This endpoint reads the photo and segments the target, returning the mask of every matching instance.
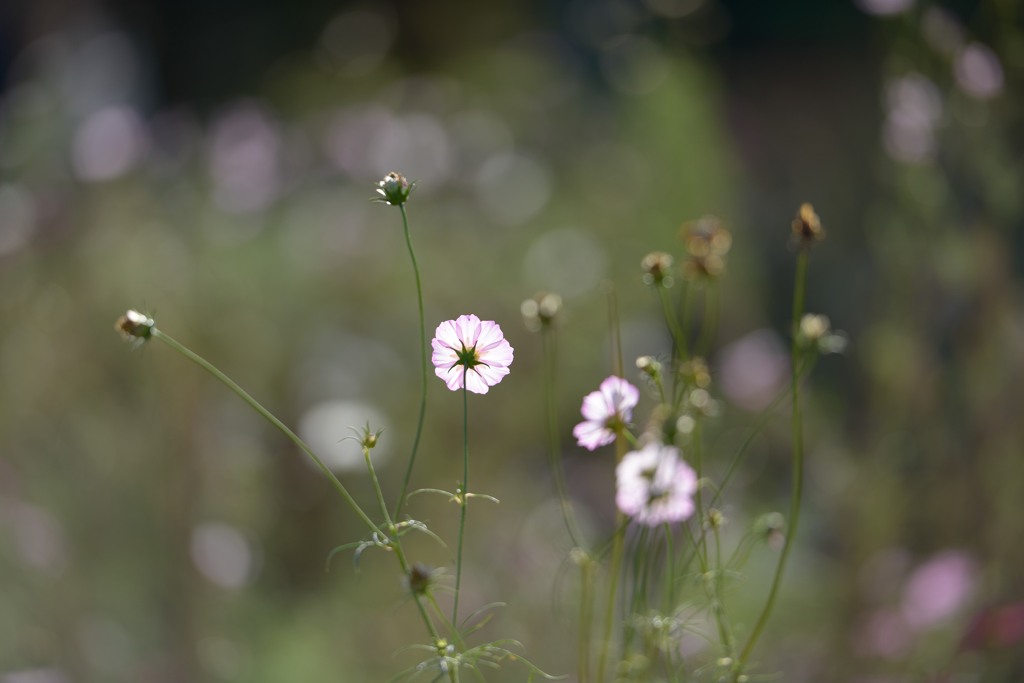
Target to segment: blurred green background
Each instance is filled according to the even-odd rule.
[[[611,453],[583,453],[570,438],[581,397],[610,372],[605,291],[618,293],[626,359],[670,348],[656,302],[640,281],[639,260],[652,249],[681,253],[680,224],[711,212],[734,233],[711,364],[724,408],[709,446],[724,459],[784,377],[793,256],[788,224],[801,201],[813,201],[829,236],[812,254],[808,303],[851,337],[847,355],[822,360],[808,386],[808,477],[801,539],[758,664],[788,681],[1021,680],[1024,642],[1024,308],[1020,277],[1024,248],[1024,17],[1017,1],[565,0],[547,2],[128,1],[5,0],[0,13],[0,683],[380,681],[416,660],[396,650],[423,637],[390,559],[367,552],[357,573],[345,554],[323,569],[330,549],[361,536],[362,528],[298,451],[217,383],[160,344],[132,350],[112,329],[125,308],[145,310],[168,332],[217,364],[324,452],[361,501],[373,495],[344,436],[367,420],[385,430],[377,457],[389,496],[396,494],[412,439],[418,387],[415,293],[396,208],[370,203],[374,182],[393,169],[419,181],[408,209],[425,289],[428,326],[469,311],[500,323],[517,354],[511,375],[485,397],[470,397],[472,486],[503,501],[472,508],[465,604],[508,601],[486,635],[521,639],[534,662],[555,674],[572,670],[571,584],[543,449],[540,342],[520,321],[519,303],[543,288],[563,295],[558,396],[569,485],[596,535],[607,532],[613,512]],[[735,530],[787,502],[789,454],[785,410],[757,441],[724,506]],[[433,377],[417,485],[451,489],[461,470],[461,402]],[[732,596],[740,623],[756,615],[774,554],[758,551]],[[414,498],[411,513],[453,539],[455,506],[427,496]],[[445,565],[445,554],[424,542],[413,553],[428,564]],[[524,680],[514,666],[494,680]]]

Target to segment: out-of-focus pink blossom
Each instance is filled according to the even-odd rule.
[[[938,554],[914,570],[904,587],[901,612],[908,626],[915,630],[926,629],[952,616],[965,605],[972,595],[975,584],[976,566],[974,560],[967,554],[961,551],[952,550]]]
[[[695,472],[681,457],[677,448],[652,442],[640,450],[627,453],[616,469],[617,488],[616,503],[620,511],[642,524],[649,526],[680,522],[690,517],[694,511],[693,495],[697,488],[697,478]]]
[[[637,405],[639,398],[639,390],[627,381],[617,376],[610,376],[601,383],[599,390],[590,393],[584,397],[581,412],[585,420],[574,427],[573,434],[580,445],[592,451],[614,441],[618,432],[628,423],[632,416],[632,409]]]
[[[433,351],[432,362],[435,367],[435,374],[444,381],[449,389],[454,391],[464,387],[475,393],[484,394],[510,372],[508,366],[513,362],[513,349],[504,337],[499,325],[492,321],[482,321],[475,315],[463,315],[456,319],[443,322],[437,327],[432,342]]]

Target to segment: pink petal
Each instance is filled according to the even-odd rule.
[[[585,421],[576,425],[573,430],[573,434],[580,446],[589,450],[593,451],[602,446],[612,443],[615,439],[615,434],[605,428],[601,422]]]
[[[488,393],[488,385],[476,370],[476,368],[472,369],[466,373],[466,388],[470,391],[479,394],[484,394]]]
[[[582,416],[588,420],[603,423],[615,413],[611,410],[605,395],[600,392],[596,391],[587,394],[584,398],[581,410]]]
[[[462,366],[454,366],[448,369],[439,367],[435,369],[435,374],[444,381],[450,390],[455,391],[462,388],[462,384],[464,369]]]
[[[463,345],[467,348],[473,348],[476,344],[480,333],[481,325],[481,320],[476,316],[471,314],[461,316],[455,321],[458,337]]]
[[[472,370],[472,374],[479,374],[483,381],[488,385],[493,386],[500,382],[504,376],[508,375],[510,371],[507,368],[498,366],[476,365]]]

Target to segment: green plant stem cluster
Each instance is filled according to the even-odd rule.
[[[707,474],[716,465],[705,449],[705,423],[717,410],[707,390],[711,378],[703,359],[713,344],[718,317],[718,298],[714,276],[688,283],[678,303],[671,296],[672,278],[665,274],[672,257],[659,253],[650,259],[648,283],[654,287],[673,345],[667,363],[646,357],[638,362],[658,403],[644,435],[638,438],[627,425],[616,424],[615,463],[622,463],[629,449],[654,438],[683,450],[697,478],[692,517],[680,525],[634,527],[626,515],[617,510],[612,536],[603,544],[593,544],[581,530],[564,477],[556,399],[557,338],[549,317],[540,327],[542,341],[545,442],[562,519],[572,547],[570,560],[578,567],[580,583],[576,659],[578,681],[590,683],[691,679],[678,647],[680,638],[694,631],[703,614],[715,631],[702,635],[717,646],[719,655],[711,661],[715,680],[747,681],[751,657],[770,619],[792,549],[800,517],[804,463],[800,386],[816,356],[801,333],[811,238],[801,244],[797,260],[792,313],[791,382],[761,414],[720,475],[717,487]],[[417,425],[409,459],[395,507],[390,511],[370,455],[379,435],[367,426],[360,441],[380,520],[375,522],[311,448],[288,427],[219,369],[156,327],[152,319],[132,311],[118,323],[118,330],[140,342],[155,338],[213,375],[305,453],[367,530],[369,538],[334,549],[355,549],[356,560],[365,549],[380,548],[394,555],[431,644],[413,647],[429,653],[426,659],[395,678],[433,670],[436,679],[457,683],[464,668],[483,680],[480,666],[494,667],[513,659],[527,666],[530,681],[537,676],[552,678],[511,650],[516,641],[499,640],[468,648],[467,636],[485,623],[490,605],[462,620],[459,615],[468,502],[474,495],[469,491],[468,390],[463,385],[463,475],[454,493],[423,489],[444,494],[459,505],[454,591],[450,617],[441,609],[433,591],[430,571],[410,562],[402,538],[411,531],[419,531],[444,544],[421,522],[401,516],[411,494],[409,489],[423,430],[427,398],[427,346],[420,272],[412,245],[404,201],[412,186],[395,173],[382,181],[382,192],[390,189],[401,211],[404,235],[414,274],[419,315],[421,388]],[[726,599],[731,581],[756,544],[784,527],[780,515],[756,526],[729,553],[723,548],[722,528],[727,522],[717,505],[757,433],[788,395],[792,406],[792,488],[785,537],[764,605],[749,631],[729,618]],[[615,294],[610,290],[608,300],[613,374],[625,378]],[[704,274],[721,272],[722,262],[700,257]],[[603,581],[605,598],[599,601]]]
[[[712,411],[692,402],[693,391],[705,389],[699,374],[713,342],[718,318],[717,284],[714,277],[688,283],[678,305],[671,295],[672,278],[651,278],[674,347],[666,368],[652,358],[639,365],[648,376],[665,424],[659,432],[666,442],[682,445],[699,481],[693,518],[679,530],[667,525],[630,532],[629,520],[617,512],[615,529],[608,543],[594,551],[580,531],[564,481],[555,402],[555,331],[551,325],[541,328],[549,460],[564,522],[580,572],[580,601],[576,675],[579,681],[645,681],[661,675],[666,680],[689,680],[678,654],[678,638],[691,631],[701,610],[712,620],[719,656],[714,661],[716,680],[747,681],[751,656],[771,616],[794,542],[801,506],[803,474],[803,447],[799,384],[813,366],[815,355],[799,344],[797,332],[804,311],[809,244],[802,244],[797,259],[792,318],[791,381],[760,414],[722,472],[717,487],[704,473],[709,463],[704,446],[704,424]],[[787,396],[792,402],[792,490],[784,544],[763,606],[753,627],[745,630],[730,618],[726,600],[731,582],[757,542],[767,540],[760,529],[752,529],[729,554],[725,549],[721,531],[727,521],[716,506],[755,438]],[[623,377],[615,297],[609,294],[613,373]],[[606,567],[602,623],[596,642],[592,631],[598,575],[594,569]],[[616,463],[621,462],[628,448],[639,440],[626,428],[616,441]],[[696,584],[704,606],[679,600],[688,584]],[[682,415],[690,419],[688,432],[682,435],[671,423]]]

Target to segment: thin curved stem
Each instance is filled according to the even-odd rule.
[[[303,440],[235,382],[209,362],[154,326],[151,331],[151,336],[163,342],[182,355],[208,372],[224,384],[252,408],[286,436],[312,460],[348,505],[372,532],[381,533],[378,525],[373,522],[334,474]]]
[[[419,320],[421,375],[421,392],[418,418],[412,450],[405,474],[393,517],[398,520],[407,497],[408,491],[422,433],[425,417],[428,375],[427,368],[427,346],[422,288],[420,274],[410,235],[406,210],[404,204],[399,205],[401,212],[405,240],[412,265],[415,279]]]
[[[792,488],[787,533],[766,603],[745,646],[739,656],[735,678],[741,674],[772,612],[788,559],[793,547],[799,520],[802,494],[804,461],[802,419],[800,409],[800,397],[799,346],[797,342],[797,333],[804,306],[808,254],[808,250],[805,245],[798,255],[792,317],[791,376],[793,457],[792,464]]]
[[[378,496],[378,500],[385,518],[388,522],[388,533],[384,534],[362,509],[340,481],[307,444],[274,415],[229,377],[208,361],[154,326],[151,330],[151,337],[159,340],[218,379],[247,404],[286,436],[312,460],[343,499],[371,532],[387,540],[388,545],[394,552],[404,576],[409,577],[410,567],[399,539],[394,532],[393,524],[387,514],[386,506],[375,475],[373,477]],[[435,644],[440,640],[440,636],[422,603],[420,594],[412,593],[418,611],[430,636]],[[372,465],[366,452],[367,463],[373,473]],[[455,678],[450,676],[453,683]]]

